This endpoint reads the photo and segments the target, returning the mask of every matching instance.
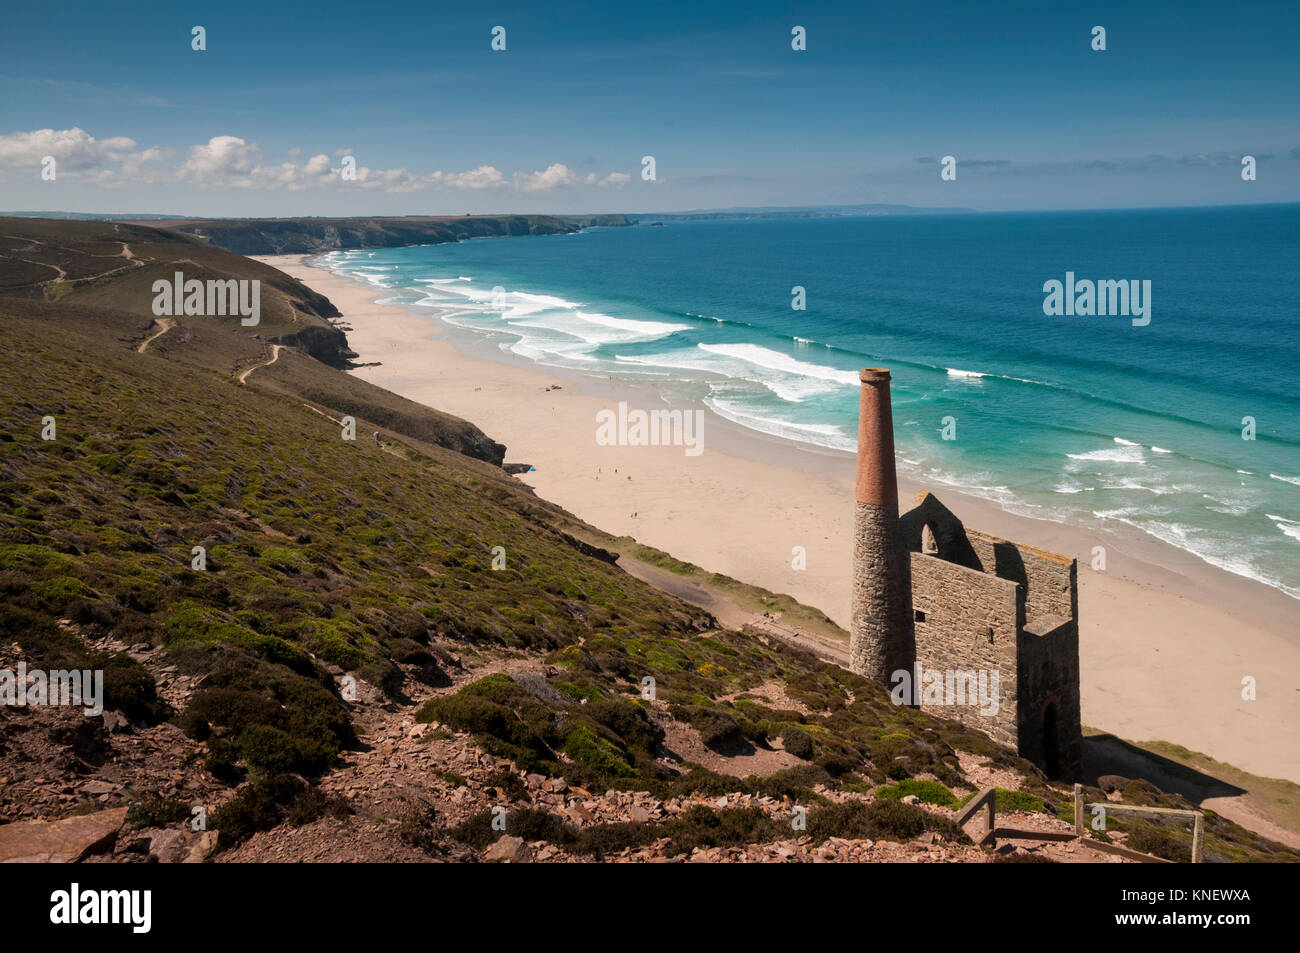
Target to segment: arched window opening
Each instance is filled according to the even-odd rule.
[[[939,557],[939,549],[932,526],[928,523],[923,526],[921,540],[921,550],[922,554]]]

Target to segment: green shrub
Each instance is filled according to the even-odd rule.
[[[271,676],[264,693],[219,685],[198,690],[177,722],[189,736],[202,741],[213,737],[215,727],[226,730],[220,744],[209,744],[210,755],[208,767],[216,776],[226,779],[240,775],[235,762],[240,759],[265,774],[288,772],[316,774],[330,765],[340,749],[357,740],[349,719],[335,699],[322,686],[312,685],[292,674],[277,676],[273,671],[265,672],[253,667],[252,678]],[[214,681],[233,674],[229,670],[217,669]]]
[[[566,737],[563,747],[564,753],[578,763],[585,765],[602,774],[624,777],[635,776],[636,772],[620,756],[616,748],[608,741],[599,737],[587,727],[579,726],[571,731]]]
[[[580,853],[592,854],[598,859],[607,854],[613,854],[626,849],[632,849],[652,843],[657,838],[669,836],[668,825],[639,822],[621,822],[596,825],[584,828],[579,832],[574,850]]]
[[[167,708],[158,700],[155,681],[147,669],[125,653],[119,653],[103,661],[104,681],[104,705],[106,709],[119,710],[133,720],[141,720],[152,723],[165,716]]]
[[[648,844],[659,838],[670,838],[665,854],[670,857],[690,853],[697,848],[738,846],[769,841],[793,835],[790,827],[770,818],[760,810],[753,808],[735,808],[713,809],[700,805],[695,805],[673,819],[659,823],[623,823],[592,826],[581,831],[577,837],[573,850],[598,856]]]
[[[166,708],[158,701],[155,682],[146,668],[124,653],[109,656],[89,650],[77,635],[58,626],[47,617],[25,609],[5,604],[0,606],[0,638],[18,643],[41,666],[50,670],[102,670],[104,674],[104,706],[106,710],[119,710],[132,719],[153,723],[166,716]]]
[[[162,827],[186,821],[191,817],[192,807],[184,801],[164,798],[152,794],[128,807],[127,822],[137,827]]]
[[[235,744],[245,762],[251,767],[270,775],[289,773],[299,762],[299,753],[293,739],[285,732],[269,725],[255,724],[244,729],[237,738]]]
[[[469,691],[472,685],[455,694],[432,699],[417,712],[416,720],[422,723],[441,722],[457,730],[473,733],[478,739],[491,738],[503,743],[505,748],[497,746],[497,750],[519,749],[523,758],[531,764],[539,760],[553,757],[553,753],[545,739],[521,720],[514,710],[481,694]]]
[[[825,800],[813,792],[816,785],[830,786],[834,781],[824,768],[817,765],[801,765],[779,771],[765,778],[752,779],[751,783],[754,793],[760,794],[776,798],[788,797],[798,801]]]
[[[887,799],[899,799],[911,795],[923,802],[950,808],[956,804],[956,797],[949,789],[935,781],[910,779],[905,779],[895,784],[881,787],[875,793],[878,798]],[[1002,807],[1000,802],[998,808]]]
[[[1025,792],[1010,790],[998,787],[996,791],[995,808],[997,812],[1014,811],[1029,813],[1053,813],[1047,809],[1046,804],[1042,798]],[[978,792],[974,792],[962,798],[956,806],[963,806],[976,796]],[[1072,807],[1068,819],[1072,824],[1073,820]]]
[[[42,608],[54,613],[64,613],[72,603],[78,600],[97,599],[98,595],[77,578],[69,576],[59,576],[49,581],[41,588],[38,598]]]
[[[610,729],[631,749],[652,757],[665,737],[663,729],[651,721],[646,711],[641,705],[621,699],[596,699],[585,706],[585,714],[598,723]]]
[[[544,810],[524,809],[506,813],[504,831],[492,828],[493,811],[481,812],[449,831],[451,837],[480,851],[493,843],[502,835],[521,837],[524,841],[536,841],[540,840],[559,845],[571,844],[575,838],[574,833],[560,817]]]
[[[225,850],[237,845],[259,831],[268,830],[284,821],[297,800],[307,791],[307,785],[299,779],[288,775],[282,775],[264,779],[242,788],[233,799],[214,812],[211,817],[212,828],[218,832],[217,850]]]
[[[286,774],[261,779],[240,789],[236,796],[212,814],[210,819],[212,828],[218,832],[217,850],[225,850],[240,843],[257,832],[267,830],[285,822],[298,826],[311,822],[323,816],[345,817],[352,811],[343,799],[329,797],[304,783],[301,779]]]
[[[178,720],[181,728],[192,738],[204,742],[211,734],[211,728],[215,725],[229,728],[236,733],[253,725],[278,723],[281,718],[281,707],[272,700],[258,693],[231,688],[204,688],[193,695],[189,704]]]
[[[503,792],[505,797],[512,800],[523,800],[528,798],[528,791],[524,782],[517,773],[506,770],[500,770],[487,777],[484,782],[484,788],[500,788]]]
[[[814,753],[814,744],[810,735],[801,728],[795,725],[788,725],[782,732],[781,736],[784,749],[789,753],[803,760],[810,760]]]
[[[1140,820],[1127,822],[1132,829],[1123,845],[1132,849],[1178,863],[1191,863],[1191,848],[1190,839],[1186,840],[1180,838],[1154,824]]]
[[[701,740],[706,747],[724,754],[734,750],[743,740],[744,736],[737,722],[725,712],[700,706],[689,706],[683,713],[691,725],[699,732]]]
[[[960,843],[970,843],[969,838],[950,820],[930,813],[917,806],[892,799],[884,799],[865,804],[857,800],[828,806],[811,813],[808,820],[808,833],[818,842],[833,837],[852,839],[867,839],[903,842],[913,839],[928,831],[937,832],[948,840]]]
[[[432,807],[424,809],[412,809],[403,814],[399,820],[399,836],[403,842],[433,856],[439,853],[440,842],[437,832],[437,813]]]

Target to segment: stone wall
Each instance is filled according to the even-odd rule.
[[[1017,718],[1018,676],[1017,653],[1018,585],[1010,581],[929,555],[910,553],[916,657],[924,669],[997,671],[1000,682],[997,714],[983,715],[977,705],[947,706],[922,705],[924,710],[939,717],[951,718],[978,729],[1014,749],[1018,747]]]
[[[967,530],[967,539],[983,570],[1024,585],[1022,625],[1045,616],[1054,615],[1072,618],[1077,617],[1076,564],[1074,559],[1043,549],[1013,542],[974,530]]]
[[[1078,660],[1078,629],[1075,620],[1059,616],[1046,616],[1024,627],[1018,641],[1020,682],[1019,727],[1020,753],[1044,769],[1050,777],[1073,779],[1080,776],[1082,751],[1080,697],[1080,674]],[[1054,716],[1048,717],[1048,708],[1055,708]]]

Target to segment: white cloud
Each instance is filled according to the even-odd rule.
[[[506,185],[507,181],[501,172],[492,166],[485,165],[473,170],[461,173],[451,173],[444,175],[440,172],[434,174],[442,177],[442,181],[453,188],[480,189],[491,188]]]
[[[260,156],[260,149],[254,144],[247,143],[244,139],[232,136],[218,136],[210,139],[208,143],[191,147],[188,158],[179,171],[180,178],[192,180],[201,187],[248,187],[250,176],[256,166]]]
[[[375,189],[387,192],[415,192],[429,187],[433,184],[429,179],[402,168],[379,170],[361,166],[357,171],[355,180],[344,183],[340,178],[340,183],[369,190]]]
[[[548,190],[562,186],[577,184],[581,180],[566,165],[559,163],[554,163],[541,172],[535,171],[530,174],[516,173],[514,177],[515,186],[522,191],[535,191]]]
[[[78,177],[99,185],[111,187],[128,181],[157,182],[166,175],[158,164],[171,153],[157,147],[137,151],[137,142],[127,137],[97,139],[78,127],[65,130],[44,129],[0,135],[0,170],[16,170],[25,175],[39,168],[47,155],[56,158],[58,175]]]
[[[0,136],[0,161],[7,165],[24,166],[39,165],[45,155],[53,155],[66,169],[94,169],[120,159],[137,145],[135,141],[124,137],[97,140],[81,129],[75,127],[68,130],[43,129]]]
[[[460,172],[439,170],[422,174],[402,168],[381,169],[357,167],[355,178],[345,180],[329,155],[320,153],[301,160],[302,148],[287,149],[287,161],[266,164],[259,145],[236,136],[221,135],[190,147],[180,165],[165,165],[173,151],[154,147],[141,150],[128,136],[97,140],[79,128],[64,130],[47,129],[0,135],[0,176],[7,169],[19,169],[24,175],[39,168],[44,155],[58,158],[60,176],[67,173],[96,185],[113,186],[129,183],[185,182],[203,189],[239,189],[265,191],[295,191],[328,187],[401,193],[428,190],[483,190],[512,187],[522,192],[545,191],[567,186],[623,186],[632,177],[615,171],[602,179],[593,171],[581,176],[562,163],[553,163],[541,171],[508,175],[488,164]],[[350,155],[352,150],[338,149],[334,156]]]

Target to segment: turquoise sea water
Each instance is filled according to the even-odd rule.
[[[741,425],[792,439],[849,450],[855,447],[858,368],[890,367],[900,469],[928,485],[952,485],[1026,515],[1094,526],[1127,524],[1223,568],[1300,596],[1300,206],[1239,208],[725,221],[590,230],[576,235],[478,240],[452,245],[335,253],[318,262],[371,284],[388,300],[494,338],[502,349],[544,364],[596,375],[650,381],[682,401],[698,401]],[[1069,272],[1079,279],[1151,281],[1151,323],[1135,327],[1129,317],[1045,316],[1043,283]],[[792,310],[792,287],[806,289],[806,311]],[[1257,440],[1242,440],[1244,417],[1255,418]],[[956,440],[941,439],[946,417],[955,418]]]

